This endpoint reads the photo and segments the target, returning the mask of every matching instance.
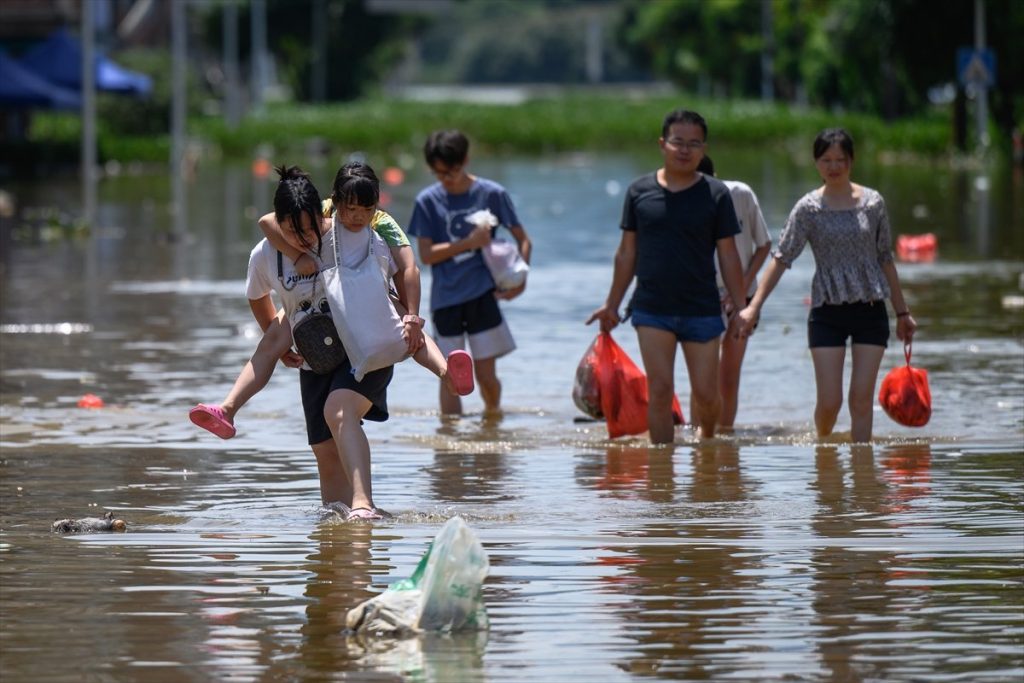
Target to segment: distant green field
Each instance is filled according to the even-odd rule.
[[[570,94],[562,97],[538,98],[512,105],[453,102],[418,102],[374,98],[345,103],[318,105],[278,104],[268,106],[261,115],[248,117],[234,130],[229,130],[219,117],[196,117],[189,120],[188,135],[211,153],[229,158],[250,158],[261,145],[277,152],[303,153],[313,145],[362,150],[389,157],[412,153],[417,156],[427,133],[438,128],[460,128],[468,133],[476,146],[486,150],[527,154],[579,150],[626,150],[648,146],[657,136],[663,115],[671,109],[683,106],[701,112],[709,122],[710,137],[716,145],[737,144],[765,146],[793,143],[805,144],[819,129],[840,124],[855,134],[861,153],[897,153],[935,157],[950,153],[950,120],[947,112],[889,123],[870,116],[848,113],[841,114],[751,101],[714,101],[679,95],[646,95],[642,96]],[[100,158],[124,161],[162,161],[168,158],[169,136],[126,136],[105,128],[100,121]],[[75,149],[79,134],[79,121],[76,115],[38,114],[32,123],[31,142]]]

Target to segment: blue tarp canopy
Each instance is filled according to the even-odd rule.
[[[82,49],[79,40],[64,29],[57,29],[46,40],[34,46],[21,57],[20,64],[54,84],[78,91],[81,90],[82,72]],[[152,81],[148,76],[127,70],[103,55],[97,54],[95,80],[97,90],[130,94],[143,95],[149,94],[152,89]]]
[[[66,109],[77,109],[82,105],[78,92],[58,86],[25,68],[18,62],[0,50],[0,107],[36,107]]]

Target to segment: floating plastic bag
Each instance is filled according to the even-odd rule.
[[[530,267],[521,256],[516,243],[498,238],[492,238],[491,242],[481,249],[481,253],[498,289],[502,290],[513,289],[522,285],[525,281]],[[497,218],[489,209],[481,209],[466,216],[467,221],[479,227],[496,228],[499,223]]]
[[[936,235],[932,233],[925,233],[916,235],[900,235],[896,242],[896,252],[899,260],[909,262],[933,262],[936,258],[938,242]]]
[[[606,419],[609,438],[640,434],[648,430],[647,410],[648,404],[648,390],[646,376],[607,332],[601,332],[590,346],[578,365],[573,390],[573,402],[585,413],[592,417]],[[677,397],[673,396],[672,412],[674,424],[684,424],[684,417]]]
[[[489,560],[475,534],[460,517],[453,517],[441,528],[410,578],[395,582],[382,593],[351,609],[346,616],[346,626],[353,631],[403,635],[432,631],[487,630],[489,623],[482,597],[482,585],[489,569]]]
[[[882,408],[891,419],[904,426],[919,427],[927,424],[931,415],[931,397],[927,371],[910,367],[911,343],[907,342],[903,345],[907,365],[892,369],[883,380],[878,397]]]

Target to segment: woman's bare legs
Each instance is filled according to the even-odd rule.
[[[848,399],[851,421],[851,440],[856,443],[866,443],[872,439],[875,386],[885,347],[877,345],[863,344],[853,344],[852,349],[852,364],[851,381]]]
[[[814,365],[817,394],[814,418],[818,436],[829,436],[832,432],[843,402],[843,370],[846,348],[842,347],[815,347],[810,349]]]
[[[370,449],[368,440],[361,426],[361,419],[369,410],[372,404],[367,398],[349,389],[338,389],[330,393],[324,406],[324,415],[334,437],[337,456],[348,480],[351,484],[351,501],[344,501],[351,509],[361,508],[373,510],[372,489],[370,469]]]
[[[317,462],[322,503],[326,506],[332,503],[340,503],[351,508],[352,494],[352,485],[340,459],[338,447],[333,439],[330,439],[311,446]]]

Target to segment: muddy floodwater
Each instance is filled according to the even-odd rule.
[[[434,378],[412,361],[399,365],[389,391],[390,421],[365,425],[373,453],[374,499],[395,518],[375,524],[345,523],[319,505],[316,468],[306,443],[296,372],[279,366],[269,385],[238,415],[238,437],[224,442],[188,422],[189,407],[221,399],[259,338],[243,292],[247,256],[259,235],[253,219],[270,207],[273,184],[242,167],[201,166],[180,211],[171,214],[169,179],[125,172],[101,183],[97,225],[85,236],[63,226],[78,208],[76,184],[8,188],[34,219],[3,222],[0,343],[0,681],[19,681],[752,681],[1021,681],[1024,670],[1024,187],[1010,172],[865,165],[854,178],[884,193],[897,234],[934,232],[940,245],[935,261],[898,265],[919,329],[913,363],[928,370],[935,412],[925,428],[901,428],[876,407],[873,444],[850,445],[845,407],[834,440],[820,442],[813,434],[814,379],[804,331],[813,260],[807,251],[772,294],[746,355],[736,433],[703,443],[680,427],[674,449],[649,449],[642,438],[609,441],[602,423],[582,421],[570,395],[576,365],[597,331],[582,323],[607,293],[624,187],[658,163],[656,149],[650,156],[479,160],[474,170],[508,185],[536,248],[526,294],[503,306],[519,348],[498,363],[506,411],[502,419],[484,419],[477,394],[460,420],[440,421]],[[456,514],[468,521],[491,559],[483,594],[490,620],[489,631],[394,640],[356,637],[344,630],[345,611],[410,574],[443,522]],[[815,184],[810,162],[723,151],[714,157],[722,177],[747,181],[759,195],[774,239],[795,199]],[[126,533],[54,534],[49,526],[57,518],[99,516],[109,510],[127,522]],[[413,164],[400,185],[387,187],[389,209],[403,225],[426,175]],[[623,325],[614,337],[639,363],[635,332]],[[688,415],[688,382],[681,358],[676,365],[676,390]],[[336,163],[307,164],[325,192]],[[894,337],[883,361],[883,373],[904,361]],[[99,396],[102,408],[78,407],[85,394]]]

